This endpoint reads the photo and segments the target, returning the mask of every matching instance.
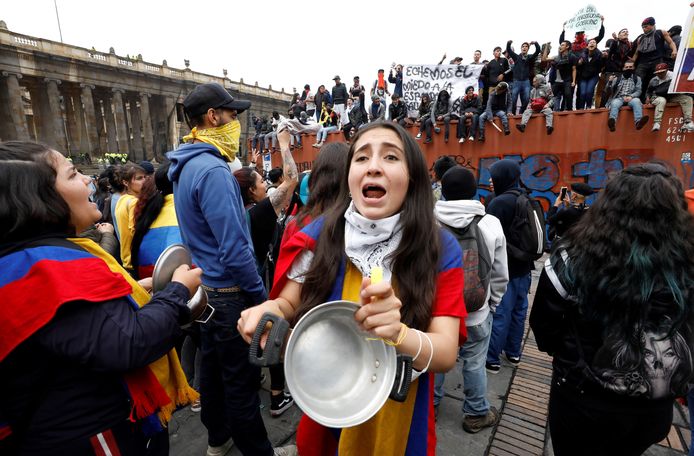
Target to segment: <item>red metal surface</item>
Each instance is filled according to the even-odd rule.
[[[694,162],[691,155],[694,133],[679,133],[682,122],[680,106],[672,104],[666,108],[660,132],[651,132],[654,108],[644,108],[644,115],[651,116],[651,121],[640,131],[635,130],[632,110],[624,107],[620,112],[616,132],[610,132],[607,126],[608,112],[603,109],[554,113],[554,133],[547,136],[543,115],[532,116],[525,133],[521,133],[513,126],[520,121],[520,115],[510,119],[511,135],[505,136],[490,125],[486,127],[486,143],[478,142],[459,144],[455,138],[455,125],[451,124],[451,141],[444,143],[443,132],[434,135],[432,144],[419,144],[431,168],[438,157],[450,154],[459,164],[473,170],[478,178],[480,196],[484,197],[489,191],[489,166],[499,159],[510,158],[520,161],[522,181],[542,203],[546,210],[553,201],[561,186],[583,181],[598,189],[604,187],[608,174],[635,163],[645,162],[653,158],[663,159],[673,165],[686,188],[694,188]],[[312,135],[303,137],[303,148],[294,150],[293,155],[300,171],[310,169],[319,150],[311,147],[316,138]],[[345,141],[341,132],[328,135],[328,142]],[[280,156],[276,153],[272,155],[272,166],[280,166]],[[408,129],[413,136],[419,131],[416,126]]]

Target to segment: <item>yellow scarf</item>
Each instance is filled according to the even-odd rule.
[[[151,363],[148,367],[154,375],[170,400],[168,404],[159,407],[157,412],[159,419],[164,427],[170,419],[177,406],[181,406],[191,403],[199,398],[199,394],[189,386],[178,357],[174,349],[159,359]],[[150,301],[151,297],[148,292],[119,265],[115,259],[94,242],[85,238],[70,238],[71,242],[81,247],[88,252],[102,259],[107,265],[111,271],[122,275],[132,288],[131,298],[141,307]],[[136,419],[141,419],[157,410],[151,410],[152,404],[140,404],[138,409],[138,404],[134,404],[134,408],[132,416]]]
[[[241,130],[240,122],[236,119],[228,123],[221,126],[199,130],[195,126],[191,131],[191,133],[182,139],[186,142],[193,140],[198,140],[216,147],[223,156],[230,162],[234,161],[239,150],[239,141]]]

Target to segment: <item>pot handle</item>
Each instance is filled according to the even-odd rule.
[[[289,322],[271,313],[265,313],[259,322],[251,342],[249,352],[249,362],[255,366],[266,367],[276,365],[280,363],[284,342],[289,329]],[[260,348],[260,341],[262,336],[266,330],[266,326],[268,322],[272,322],[264,350]]]
[[[399,402],[404,402],[407,398],[411,383],[413,361],[411,356],[402,354],[398,354],[396,360],[396,373],[393,387],[389,396],[393,400]]]

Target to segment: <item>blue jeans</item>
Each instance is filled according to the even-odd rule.
[[[487,389],[487,376],[485,366],[485,360],[491,334],[493,316],[490,312],[486,320],[475,326],[467,327],[468,338],[465,343],[460,349],[460,354],[463,363],[462,372],[463,376],[464,398],[462,409],[464,416],[481,416],[486,415],[489,409],[489,403],[486,397]],[[434,403],[437,406],[444,394],[443,387],[445,374],[435,374]]]
[[[521,81],[513,81],[513,87],[511,101],[512,111],[513,115],[517,113],[517,105],[518,97],[520,97],[521,103],[520,113],[523,113],[528,105],[531,87],[530,80],[523,80]]]
[[[589,79],[582,79],[577,82],[579,87],[576,105],[576,109],[590,109],[592,108],[595,89],[599,79],[599,75],[597,75]]]
[[[331,126],[327,127],[321,127],[321,128],[317,133],[317,143],[323,142],[327,139],[328,133],[339,130],[337,126]]]
[[[260,412],[260,401],[258,393],[260,381],[260,369],[249,363],[249,347],[237,331],[237,323],[241,312],[252,305],[250,299],[243,293],[218,293],[208,292],[209,304],[216,309],[213,317],[205,324],[200,324],[201,348],[202,358],[200,376],[201,404],[201,420],[208,431],[208,443],[212,446],[221,446],[231,437],[242,454],[271,456],[273,452]]]
[[[484,136],[485,123],[488,119],[491,123],[494,116],[499,117],[502,123],[504,130],[508,130],[509,126],[508,119],[506,112],[501,110],[499,111],[493,112],[491,118],[488,116],[488,112],[486,111],[481,114],[479,118],[479,131],[481,136]]]
[[[609,112],[609,117],[616,120],[619,114],[619,110],[625,103],[621,97],[611,99],[608,104]],[[634,117],[634,122],[637,123],[641,119],[642,115],[642,104],[639,98],[632,98],[627,104],[633,109]]]
[[[506,291],[493,316],[493,327],[486,362],[492,364],[499,364],[501,350],[505,352],[507,356],[520,357],[522,341],[524,333],[524,326],[528,305],[528,294],[531,282],[531,274],[510,278]]]

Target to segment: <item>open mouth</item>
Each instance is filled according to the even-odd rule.
[[[368,199],[381,199],[386,193],[386,191],[382,186],[370,184],[363,187],[362,192],[363,196]]]

